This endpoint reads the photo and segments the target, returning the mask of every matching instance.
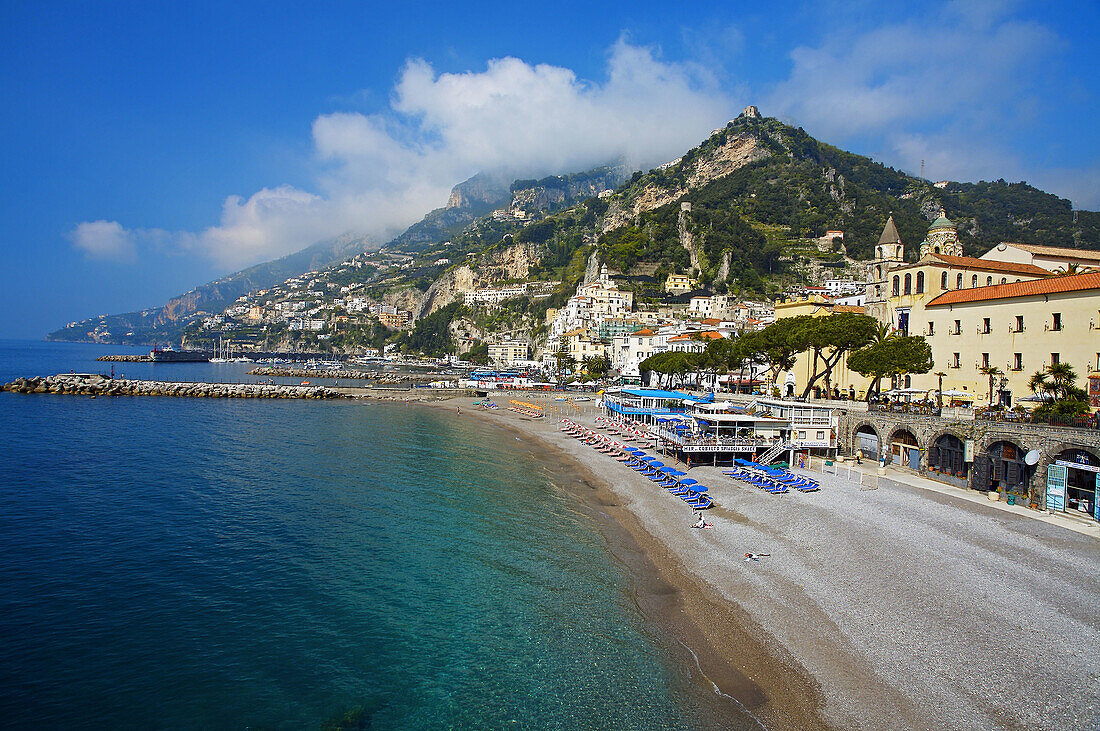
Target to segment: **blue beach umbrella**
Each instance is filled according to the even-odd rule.
[[[688,478],[686,479],[678,480],[678,484],[685,486],[689,486],[698,484],[697,480],[692,479]]]
[[[694,492],[699,493],[707,492],[709,488],[704,485],[696,484],[692,486],[691,485],[690,490]]]

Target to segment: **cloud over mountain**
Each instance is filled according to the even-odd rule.
[[[597,82],[581,79],[570,69],[511,58],[491,59],[484,70],[461,73],[438,73],[424,59],[409,59],[397,79],[388,108],[375,114],[341,112],[321,115],[312,124],[313,147],[319,165],[316,194],[288,186],[265,188],[246,198],[232,195],[224,202],[219,224],[198,232],[176,232],[168,236],[179,249],[200,253],[230,268],[286,254],[313,242],[348,231],[363,232],[381,242],[445,201],[453,184],[483,170],[502,170],[520,177],[581,170],[618,159],[637,166],[652,165],[676,157],[730,117],[737,105],[719,89],[713,78],[699,66],[663,61],[655,50],[620,40],[608,52],[605,80]],[[98,221],[79,224],[71,235],[75,244],[91,256],[118,257],[140,249],[147,236],[115,222]]]

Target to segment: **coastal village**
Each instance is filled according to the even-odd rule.
[[[97,357],[110,372],[24,376],[0,387],[11,394],[77,397],[113,408],[128,397],[203,399],[213,412],[248,421],[269,400],[284,421],[297,407],[339,430],[326,435],[326,461],[363,468],[347,481],[398,496],[400,515],[389,522],[417,538],[403,523],[435,489],[446,498],[431,520],[441,522],[482,483],[481,462],[494,447],[523,466],[523,484],[498,489],[522,501],[528,486],[571,499],[566,513],[587,527],[598,526],[635,571],[636,600],[689,654],[676,660],[705,679],[707,700],[768,728],[964,728],[1085,726],[1095,718],[1095,560],[1100,532],[1100,251],[1077,246],[977,239],[978,217],[953,214],[936,194],[958,184],[907,179],[891,169],[847,167],[849,179],[886,177],[891,196],[858,195],[837,168],[794,153],[812,148],[804,132],[763,119],[752,106],[683,157],[605,189],[605,169],[567,196],[563,177],[514,183],[502,200],[427,240],[397,241],[241,294],[214,311],[196,311],[167,348]],[[475,476],[408,485],[402,472],[374,485],[378,449],[391,449],[391,462],[451,460],[453,448],[475,455]],[[820,195],[813,205],[805,187],[790,198],[813,225],[774,224],[767,191],[787,174],[791,189],[811,181]],[[113,341],[105,318],[69,324],[99,344]],[[743,170],[760,174],[738,194],[732,203],[728,178]],[[166,364],[202,373],[196,381],[160,377]],[[495,503],[474,518],[510,523]],[[262,429],[250,427],[241,444],[262,444]],[[533,541],[526,567],[547,564]],[[115,375],[115,365],[132,364],[143,376]],[[784,137],[766,138],[760,124],[782,129]],[[772,154],[791,167],[762,169]]]

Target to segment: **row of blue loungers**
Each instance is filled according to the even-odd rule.
[[[812,492],[820,489],[820,485],[817,481],[805,476],[793,474],[786,470],[766,466],[741,459],[735,459],[735,469],[722,472],[726,475],[761,488],[768,492],[776,494],[785,493],[791,488],[803,492]]]
[[[587,429],[568,419],[562,419],[562,430],[605,454],[613,455],[617,459],[682,500],[696,510],[705,510],[715,505],[707,494],[709,488],[699,484],[696,480],[684,477],[686,473],[665,465],[639,448],[625,446],[609,438]]]

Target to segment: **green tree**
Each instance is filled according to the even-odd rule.
[[[760,330],[743,335],[739,341],[741,354],[746,358],[763,360],[768,366],[768,372],[773,388],[777,383],[780,373],[793,368],[800,350],[792,342],[793,335],[802,328],[804,319],[810,319],[808,315],[781,319]]]
[[[583,365],[583,369],[586,374],[593,379],[605,376],[611,367],[610,358],[606,355],[595,355],[584,358]]]
[[[855,313],[841,313],[822,317],[794,318],[801,320],[800,326],[793,330],[790,337],[791,344],[799,350],[812,353],[812,373],[801,396],[807,397],[819,380],[824,379],[826,393],[830,392],[833,369],[852,351],[863,347],[874,341],[879,325],[875,318]]]
[[[882,378],[914,373],[927,373],[933,366],[930,347],[923,337],[916,336],[898,337],[889,338],[873,343],[854,352],[848,357],[847,364],[854,371],[873,380],[865,395],[868,401],[880,392],[880,385]]]

